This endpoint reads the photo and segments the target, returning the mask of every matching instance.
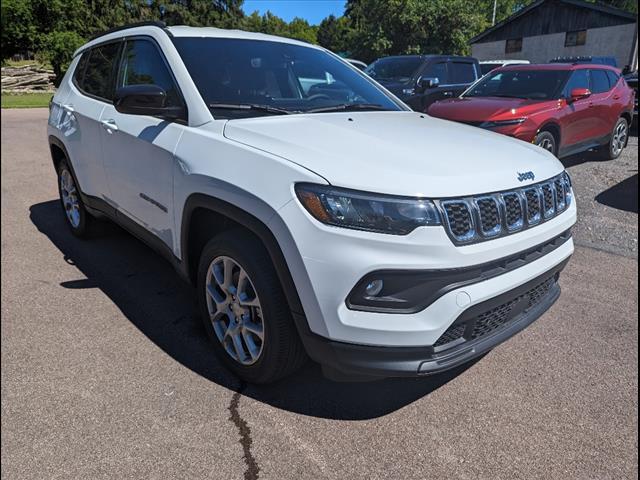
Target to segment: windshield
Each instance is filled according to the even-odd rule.
[[[173,40],[199,92],[216,118],[241,118],[292,113],[358,110],[404,110],[401,106],[384,93],[365,76],[330,54],[319,49],[278,42],[240,39],[178,37]]]
[[[379,59],[365,69],[366,73],[377,80],[393,80],[405,82],[412,78],[422,63],[421,57],[408,56],[406,57],[390,57]]]
[[[498,71],[490,73],[462,95],[466,97],[496,97],[517,98],[537,100],[547,100],[560,98],[562,88],[567,79],[570,72],[561,70],[509,70],[505,71]]]

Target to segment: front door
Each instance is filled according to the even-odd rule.
[[[593,103],[591,96],[573,101],[570,96],[573,89],[590,88],[588,69],[580,69],[573,72],[565,88],[563,93],[566,100],[566,104],[564,108],[563,115],[566,119],[562,133],[561,143],[563,148],[574,146],[587,142],[593,135],[596,125],[596,120],[593,115],[592,107]]]
[[[112,204],[120,211],[159,237],[172,249],[174,244],[173,203],[174,151],[184,128],[183,123],[149,116],[124,114],[118,112],[113,105],[108,105],[101,114],[103,142],[104,165]],[[154,41],[149,38],[139,37],[125,41],[116,87],[140,84],[153,84],[162,87],[167,94],[167,105],[179,105],[183,103],[178,87],[163,56]]]

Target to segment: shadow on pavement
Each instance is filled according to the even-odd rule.
[[[595,199],[598,203],[621,210],[634,213],[638,213],[638,173],[628,178],[597,195]]]
[[[72,236],[65,224],[58,200],[54,200],[30,206],[30,220],[60,251],[65,261],[76,266],[87,278],[63,282],[61,286],[71,289],[100,288],[139,330],[171,357],[196,373],[230,390],[239,391],[240,381],[218,362],[198,316],[192,288],[180,279],[169,263],[142,243],[113,224],[102,223],[100,233],[90,240],[80,240]],[[299,372],[275,384],[266,386],[248,386],[242,390],[242,394],[281,409],[310,416],[334,419],[362,420],[379,417],[401,408],[430,393],[454,378],[471,366],[474,362],[445,373],[424,378],[400,379],[388,379],[365,383],[335,383],[324,378],[318,365],[311,362]]]

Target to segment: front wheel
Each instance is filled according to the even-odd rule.
[[[295,326],[282,288],[268,253],[259,240],[250,233],[242,230],[233,230],[221,234],[210,240],[204,248],[200,259],[198,273],[198,299],[205,328],[213,343],[217,356],[226,366],[243,380],[253,383],[270,383],[295,371],[305,362],[306,356]]]
[[[557,157],[557,145],[555,137],[551,132],[547,131],[541,131],[536,135],[535,142],[536,145],[548,151]]]
[[[627,144],[628,138],[628,121],[624,118],[619,118],[615,125],[611,135],[611,138],[608,145],[604,147],[603,152],[604,159],[609,160],[617,159],[621,154]]]

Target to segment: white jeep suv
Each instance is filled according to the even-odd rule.
[[[309,357],[322,364],[327,373],[366,376],[422,376],[455,367],[491,349],[537,319],[559,296],[558,277],[573,251],[570,229],[577,217],[570,181],[560,162],[544,149],[483,130],[437,119],[413,111],[369,77],[325,49],[294,40],[238,31],[145,24],[116,29],[94,39],[78,50],[51,104],[48,135],[62,203],[72,233],[85,236],[97,216],[110,218],[159,251],[196,290],[204,324],[221,361],[245,381],[269,383],[292,372]]]

